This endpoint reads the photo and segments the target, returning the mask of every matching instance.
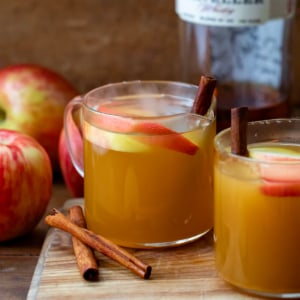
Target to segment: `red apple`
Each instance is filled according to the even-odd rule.
[[[37,224],[42,217],[46,209],[52,194],[52,172],[51,163],[48,155],[44,148],[32,137],[17,131],[5,130],[0,130],[0,242],[21,236],[31,231]]]
[[[36,139],[46,150],[51,160],[53,169],[55,172],[59,170],[58,156],[57,152],[60,132],[63,125],[63,114],[66,104],[78,93],[72,85],[60,75],[44,67],[30,64],[19,64],[0,69],[0,128],[16,130],[28,134]]]
[[[63,128],[60,135],[59,144],[59,160],[62,173],[65,182],[68,189],[74,197],[83,197],[83,178],[79,174],[73,165],[67,145],[65,132]],[[77,132],[71,135],[73,136],[73,140],[78,146],[76,149],[81,152],[80,155],[82,155],[82,145],[80,137],[76,136]]]

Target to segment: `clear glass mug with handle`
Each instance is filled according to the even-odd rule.
[[[198,87],[193,85],[178,82],[160,81],[131,81],[104,85],[89,92],[84,96],[73,99],[66,107],[64,124],[68,146],[74,166],[84,178],[84,209],[88,228],[123,246],[138,248],[164,247],[182,244],[195,240],[210,230],[213,224],[213,188],[212,184],[213,140],[216,129],[214,107],[214,101],[204,117],[190,112]],[[74,121],[74,117],[78,119],[79,127]]]

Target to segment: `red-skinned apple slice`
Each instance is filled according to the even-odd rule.
[[[262,187],[261,185],[261,190],[265,195],[279,197],[291,197],[300,196],[300,182],[289,182],[271,181],[265,180],[264,179]]]
[[[95,145],[100,147],[99,151],[104,153],[108,149],[124,152],[147,152],[151,150],[150,146],[139,141],[134,138],[128,133],[114,132],[103,130],[99,128],[94,126],[87,122],[84,122],[83,128],[86,139],[93,143]]]
[[[263,183],[261,189],[265,195],[284,197],[287,196],[300,196],[300,157],[300,153],[296,151],[291,149],[287,149],[279,147],[273,147],[269,148],[268,147],[264,148],[258,148],[250,150],[250,157],[252,157],[260,160],[267,161],[267,163],[260,163],[260,172],[262,177]],[[292,162],[299,162],[296,164]]]
[[[96,120],[96,123],[99,128],[113,132],[122,133],[128,133],[132,134],[127,138],[134,139],[148,145],[153,145],[165,148],[187,154],[193,155],[198,151],[198,146],[179,133],[159,123],[150,121],[140,122],[137,121],[133,118],[129,118],[132,114],[130,110],[125,111],[125,115],[129,117],[126,119],[122,118],[124,107],[122,111],[118,111],[118,107],[114,106],[113,107],[107,106],[101,106],[97,109],[101,112],[105,112],[107,114]],[[108,146],[109,142],[106,138],[106,146]],[[119,115],[114,115],[119,113]]]
[[[138,140],[148,144],[162,147],[191,155],[193,155],[198,151],[198,146],[180,134],[158,123],[150,122],[144,122],[134,125],[134,130],[138,132],[148,134],[146,135],[141,135],[135,136]]]

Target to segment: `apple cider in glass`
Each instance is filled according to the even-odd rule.
[[[216,266],[222,277],[230,283],[240,288],[260,295],[287,298],[295,298],[300,297],[300,257],[299,253],[300,245],[300,119],[281,119],[249,123],[248,144],[249,157],[234,155],[230,153],[230,131],[226,130],[217,135],[215,142],[216,152],[214,179],[215,203],[215,224],[214,228],[215,240]]]
[[[180,89],[189,89],[191,94],[179,93],[171,83],[152,83],[155,87],[155,94],[149,85],[147,92],[139,92],[132,95],[115,95],[111,98],[107,97],[102,101],[96,102],[92,108],[83,109],[84,164],[84,178],[85,212],[88,228],[124,246],[141,248],[170,246],[185,243],[200,237],[211,229],[213,224],[213,188],[212,184],[213,142],[216,128],[213,108],[211,107],[205,117],[189,113],[197,87],[178,83]],[[169,85],[167,91],[156,92],[158,85]]]

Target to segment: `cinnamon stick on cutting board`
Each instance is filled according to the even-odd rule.
[[[146,264],[141,261],[135,256],[124,249],[118,246],[111,241],[87,229],[81,227],[77,225],[72,222],[63,214],[59,211],[57,209],[53,208],[50,214],[45,217],[45,222],[49,225],[60,229],[69,233],[75,237],[83,243],[89,246],[93,249],[103,254],[117,262],[121,265],[127,268],[137,275],[144,279],[149,279],[151,274],[152,268],[151,266]]]
[[[72,240],[73,248],[79,270],[84,279],[90,281],[94,281],[98,279],[99,274],[97,261],[94,254],[93,250],[87,245],[83,243],[78,239],[72,235]],[[85,228],[87,227],[83,212],[81,207],[76,205],[69,209],[69,213],[70,221],[80,227]]]

